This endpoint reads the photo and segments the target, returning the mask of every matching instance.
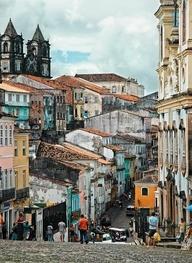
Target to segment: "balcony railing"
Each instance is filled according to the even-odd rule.
[[[7,200],[15,199],[15,188],[9,188],[11,189],[0,190],[0,202],[9,201]]]
[[[16,190],[16,198],[17,200],[25,198],[29,198],[29,187],[27,187],[20,189]]]

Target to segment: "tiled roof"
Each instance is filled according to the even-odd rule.
[[[86,131],[86,132],[90,133],[103,137],[108,137],[112,136],[110,133],[104,132],[98,129],[92,128],[81,128],[80,130]]]
[[[104,147],[112,150],[116,152],[119,151],[123,151],[119,145],[115,145],[109,144],[110,145],[105,145]]]
[[[101,156],[93,153],[89,151],[73,145],[69,143],[64,143],[64,145],[56,145],[50,144],[43,142],[41,142],[39,146],[37,155],[43,157],[50,158],[54,160],[59,162],[79,160],[96,160],[101,158]]]
[[[139,99],[139,97],[132,95],[118,94],[113,94],[114,96],[120,99],[128,101],[137,102]]]
[[[128,133],[117,133],[117,134],[113,136],[116,138],[117,138],[125,140],[132,143],[142,143],[146,142],[144,140],[144,138],[131,135]]]
[[[8,81],[3,81],[6,83],[12,86],[13,87],[21,89],[31,93],[36,93],[38,94],[45,93],[47,92],[39,89],[37,89],[31,86],[21,83],[14,82]]]
[[[34,76],[30,75],[23,75],[30,79],[34,80],[35,81],[43,84],[46,85],[52,89],[55,89],[62,90],[66,91],[66,95],[65,100],[67,104],[72,104],[73,102],[72,94],[72,90],[70,86],[66,85],[66,83],[57,79],[49,79],[41,77]]]
[[[95,74],[76,74],[75,77],[78,77],[84,79],[88,81],[94,82],[101,81],[99,82],[108,81],[115,81],[120,82],[129,80],[125,78],[116,74],[112,73],[97,73]]]
[[[16,86],[18,85],[15,85],[15,83],[9,81],[9,82],[7,81],[2,82],[4,83],[0,83],[0,89],[2,89],[9,92],[15,92],[22,93],[26,93],[26,94],[30,92],[25,89],[22,88],[24,87],[20,85]]]
[[[135,184],[139,183],[140,184],[157,184],[158,182],[158,176],[155,171],[154,174],[147,175],[145,176],[141,179],[134,182]]]
[[[108,94],[109,92],[109,90],[98,85],[92,83],[83,79],[70,76],[66,76],[64,75],[55,79],[57,80],[57,81],[65,84],[66,85],[71,87],[72,88],[85,88],[100,94]]]

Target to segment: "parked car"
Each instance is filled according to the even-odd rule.
[[[128,205],[126,209],[126,215],[128,216],[132,216],[132,218],[135,214],[135,207],[132,205]]]

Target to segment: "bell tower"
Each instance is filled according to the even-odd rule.
[[[25,69],[26,73],[30,74],[49,78],[51,76],[50,71],[50,60],[51,62],[50,53],[50,46],[49,41],[45,40],[38,24],[37,27],[32,39],[28,41],[27,46],[27,54],[25,62]]]
[[[11,20],[12,19],[10,19],[3,35],[0,36],[0,63],[1,71],[2,75],[13,74],[19,74],[23,72],[23,63],[24,59],[23,46],[23,40],[22,35],[18,35],[15,29]]]

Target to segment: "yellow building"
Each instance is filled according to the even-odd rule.
[[[16,195],[16,199],[14,202],[15,213],[14,218],[16,220],[19,211],[23,211],[24,207],[29,205],[29,135],[26,133],[19,132],[15,132],[14,137],[14,163],[15,181]]]

